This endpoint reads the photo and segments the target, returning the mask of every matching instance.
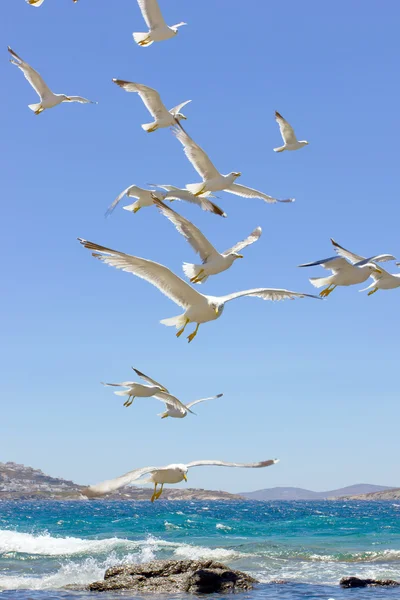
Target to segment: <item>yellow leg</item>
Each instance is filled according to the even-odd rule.
[[[131,406],[135,397],[136,396],[129,396],[127,401],[125,401],[123,405],[126,407],[127,407]]]
[[[200,325],[198,322],[195,329],[187,338],[189,343],[192,341],[197,334]]]
[[[150,41],[150,37],[148,37],[143,40],[137,43],[139,44],[137,45],[144,46],[148,45]]]
[[[159,492],[156,494],[155,499],[155,500],[159,499],[162,494],[163,490],[163,485],[165,484],[161,484],[161,488]]]
[[[180,337],[184,331],[189,322],[190,322],[189,319],[186,319],[186,321],[183,327],[176,333],[176,337]]]
[[[147,130],[148,133],[153,132],[158,129],[157,125],[154,125],[153,127]]]
[[[378,287],[373,288],[369,293],[368,291],[368,296],[370,296],[377,292],[378,291]]]
[[[43,113],[43,109],[44,110],[41,106],[34,114],[39,115],[42,111]]]
[[[154,491],[152,496],[151,498],[151,502],[154,502],[157,496],[157,483],[155,483],[154,487]]]
[[[206,186],[204,185],[199,191],[194,194],[195,197],[196,195],[196,197],[201,195],[205,192]]]
[[[136,206],[133,210],[133,212],[134,214],[138,212],[141,208],[139,205],[137,208]]]
[[[166,413],[162,415],[161,418],[164,419],[168,417],[169,416],[168,413]]]
[[[193,283],[197,283],[199,280],[200,276],[204,273],[204,269],[201,269],[195,276],[190,279],[191,282]]]
[[[337,286],[332,284],[325,289],[320,292],[320,297],[326,297],[330,295],[330,293],[332,293]]]

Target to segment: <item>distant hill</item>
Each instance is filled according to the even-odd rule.
[[[0,463],[0,500],[25,500],[34,499],[57,500],[85,500],[81,493],[82,486],[70,481],[45,475],[42,471],[12,462]],[[162,498],[170,500],[241,500],[240,496],[221,491],[212,491],[201,489],[181,488],[165,488]],[[107,496],[106,500],[149,500],[153,492],[152,488],[128,487],[122,489],[115,493]]]
[[[273,500],[286,500],[290,501],[297,500],[319,500],[340,498],[346,496],[353,496],[378,492],[383,492],[394,489],[386,486],[380,486],[369,484],[357,484],[350,486],[324,492],[317,492],[305,489],[293,487],[278,487],[259,490],[252,492],[246,492],[239,494],[243,497],[247,499],[264,501]]]
[[[400,488],[395,488],[387,490],[373,492],[371,493],[367,493],[356,495],[352,495],[346,496],[342,499],[357,500],[364,500],[368,501],[377,500],[400,500]]]

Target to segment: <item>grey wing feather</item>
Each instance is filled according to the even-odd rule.
[[[185,405],[187,409],[199,403],[219,398],[223,396],[223,394],[218,394],[218,395],[211,397],[204,398],[193,401]]]
[[[237,463],[227,462],[215,460],[207,460],[193,461],[185,465],[189,468],[199,466],[220,466],[227,467],[258,468],[262,468],[270,466],[280,461],[277,459],[272,459],[255,463]]]
[[[292,144],[296,143],[297,139],[294,131],[290,124],[287,122],[279,112],[275,111],[275,118],[278,124],[280,129],[281,135],[285,144]]]
[[[354,264],[361,261],[365,259],[365,257],[356,254],[346,249],[340,245],[333,239],[331,237],[331,241],[334,247],[336,252],[342,257],[348,260],[353,264]]]
[[[141,372],[137,369],[133,367],[132,368],[136,373],[139,377],[151,384],[156,386],[159,387],[166,392],[168,392],[167,388],[166,388],[162,385],[160,383]]]
[[[150,30],[157,28],[167,27],[166,23],[163,17],[158,4],[157,0],[138,0],[138,4],[141,11],[143,17],[146,23]]]
[[[158,467],[146,467],[144,468],[136,469],[114,479],[104,481],[104,482],[84,488],[81,493],[90,498],[100,497],[106,494],[113,492],[120,488],[128,485],[146,474],[156,471]]]
[[[8,46],[8,50],[12,56],[17,60],[15,61],[10,61],[15,65],[22,71],[25,77],[31,85],[35,90],[41,99],[47,95],[52,95],[53,93],[44,81],[40,74],[21,58]]]
[[[258,297],[264,300],[279,301],[289,299],[302,298],[307,297],[322,300],[319,296],[303,293],[295,292],[283,289],[265,288],[257,288],[255,289],[247,290],[220,297],[217,299],[224,303],[245,296],[253,296]]]
[[[188,100],[176,106],[169,110],[170,113],[174,116],[181,111],[182,108],[186,105],[192,101],[190,100]]]
[[[346,259],[341,257],[334,256],[326,259],[324,259],[310,263],[307,263],[299,265],[300,268],[307,267],[320,266],[328,270],[336,272],[340,270],[348,269],[352,267]]]
[[[288,199],[280,200],[252,188],[238,184],[234,183],[227,187],[224,191],[243,197],[250,198],[258,198],[262,199],[268,203],[289,203],[294,202],[294,199]]]
[[[173,129],[174,134],[183,146],[185,154],[193,166],[202,178],[205,180],[211,179],[220,175],[218,171],[213,164],[203,149],[197,144],[194,141],[187,133],[179,123],[179,127]]]
[[[222,255],[226,256],[233,253],[236,253],[248,246],[256,242],[260,237],[262,233],[261,227],[257,227],[247,238],[239,242],[231,248],[227,250]]]

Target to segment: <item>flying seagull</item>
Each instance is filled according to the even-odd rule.
[[[154,396],[158,393],[169,393],[167,388],[166,388],[159,383],[138,370],[132,367],[136,374],[142,379],[147,382],[148,385],[130,381],[119,383],[106,383],[102,382],[102,385],[112,387],[123,387],[127,388],[126,390],[113,392],[119,396],[128,396],[128,399],[124,402],[124,406],[129,407],[133,402],[135,397],[150,397]]]
[[[203,295],[197,291],[163,265],[155,262],[116,251],[83,239],[78,238],[79,242],[86,248],[93,251],[91,255],[107,264],[131,273],[149,282],[177,304],[185,309],[184,313],[174,317],[162,320],[161,323],[167,326],[175,326],[178,330],[176,336],[180,337],[189,323],[196,323],[196,329],[187,337],[190,343],[197,334],[200,324],[215,320],[220,317],[227,302],[245,296],[253,296],[268,300],[277,301],[281,300],[307,297],[318,298],[312,295],[289,291],[283,289],[259,288],[242,291],[219,297]]]
[[[47,109],[54,107],[63,102],[70,102],[89,103],[96,104],[96,102],[77,96],[67,96],[63,94],[54,94],[48,87],[39,74],[29,64],[25,62],[8,46],[8,50],[15,60],[10,59],[10,62],[20,68],[25,77],[40,97],[40,102],[36,104],[27,105],[37,115]]]
[[[241,174],[240,172],[232,172],[226,175],[222,175],[215,167],[208,156],[201,147],[194,142],[179,123],[179,126],[173,130],[177,138],[183,146],[185,154],[195,169],[203,179],[201,183],[185,185],[187,189],[196,196],[209,192],[225,191],[242,197],[251,198],[260,198],[269,203],[284,202],[292,202],[294,199],[278,200],[268,195],[251,188],[234,183]]]
[[[370,262],[387,262],[396,260],[396,257],[390,254],[383,254],[366,257],[356,254],[346,249],[340,245],[333,239],[331,237],[331,241],[337,254],[351,262],[353,265],[358,263],[358,266],[362,266]]]
[[[169,110],[169,112],[162,102],[159,93],[153,88],[140,84],[117,79],[113,79],[113,82],[128,92],[137,92],[150,114],[154,117],[155,121],[151,123],[141,125],[146,132],[152,132],[158,129],[176,125],[178,121],[182,119],[186,120],[188,118],[179,111],[192,100],[186,101]]]
[[[124,475],[83,489],[82,494],[89,498],[93,498],[100,497],[113,492],[134,482],[146,475],[150,475],[149,479],[140,483],[154,483],[154,492],[151,498],[152,503],[161,496],[164,484],[175,484],[183,481],[187,481],[187,473],[190,468],[201,466],[217,466],[228,467],[251,468],[265,468],[277,463],[280,460],[274,459],[255,463],[234,463],[215,460],[203,460],[195,461],[185,464],[173,464],[161,467],[145,467],[131,471]],[[161,485],[161,489],[157,491],[157,485]]]
[[[375,272],[370,275],[374,280],[372,284],[366,288],[360,291],[370,290],[368,293],[368,297],[375,293],[379,290],[385,290],[394,289],[400,287],[400,274],[392,274],[388,272],[381,267],[379,267],[379,272]]]
[[[44,1],[45,0],[26,0],[27,3],[33,6],[38,7],[42,5]],[[75,3],[79,0],[73,0],[74,4]]]
[[[223,396],[223,394],[219,394],[215,396],[196,400],[178,407],[173,406],[172,403],[168,403],[168,398],[164,399],[165,394],[159,392],[155,397],[162,400],[166,403],[166,411],[158,415],[163,419],[168,417],[179,418],[183,418],[187,416],[188,412],[194,413],[190,410],[193,406],[202,402],[219,398]]]
[[[184,263],[183,270],[192,283],[202,283],[206,281],[210,275],[214,275],[222,272],[231,267],[235,260],[244,256],[239,253],[242,249],[258,240],[262,232],[261,227],[257,227],[248,237],[223,253],[219,253],[197,227],[185,218],[155,198],[154,202],[162,214],[168,218],[185,238],[202,260],[202,265],[197,265],[188,263]]]
[[[133,33],[133,37],[136,43],[141,46],[148,46],[155,42],[167,40],[177,35],[179,26],[180,27],[187,24],[183,22],[179,23],[170,27],[166,24],[159,7],[157,0],[138,0],[138,4],[146,24],[149,28],[148,32]]]
[[[167,192],[161,192],[153,190],[148,190],[140,187],[133,184],[121,192],[108,208],[106,212],[106,217],[111,214],[122,199],[126,196],[130,198],[135,198],[138,200],[132,204],[122,207],[127,211],[135,213],[139,211],[141,207],[146,207],[153,206],[155,199],[163,200],[167,199],[172,201],[173,199],[186,201],[200,206],[203,210],[211,212],[220,216],[226,217],[225,212],[208,199],[212,194],[208,192],[200,196],[195,196],[187,190],[181,190],[172,186],[164,186],[172,189]]]
[[[307,141],[298,141],[294,131],[290,124],[283,118],[281,114],[275,111],[275,118],[279,126],[281,135],[285,144],[282,147],[274,148],[274,152],[283,152],[284,150],[293,151],[302,148],[310,143]]]

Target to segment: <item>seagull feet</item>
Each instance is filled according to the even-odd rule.
[[[154,125],[154,126],[148,129],[147,130],[148,134],[149,133],[153,132],[158,129],[157,125]]]
[[[139,205],[137,208],[136,206],[133,210],[133,212],[134,214],[138,212],[141,208]]]
[[[150,42],[150,36],[148,37],[143,40],[139,42],[138,41],[138,45],[143,46],[141,47],[148,45]]]
[[[377,292],[378,290],[378,288],[377,287],[373,288],[369,293],[368,291],[368,296],[370,296]]]
[[[43,112],[44,109],[41,107],[36,111],[33,113],[36,115],[42,114],[40,113]]]
[[[193,195],[197,197],[202,195],[206,190],[206,186],[204,186],[198,191]]]
[[[195,276],[190,279],[191,283],[200,283],[206,276],[204,272],[204,269],[201,269]]]
[[[122,404],[126,407],[127,407],[131,406],[135,397],[133,396],[129,396],[128,400]]]
[[[332,285],[334,286],[327,286],[329,287],[321,291],[319,295],[320,295],[321,298],[325,298],[329,296],[334,290],[336,287],[336,285]]]
[[[183,327],[176,333],[176,337],[180,338],[179,337],[181,336],[189,322],[189,321],[187,318],[186,321]]]
[[[158,491],[155,495],[155,500],[158,500],[162,494],[163,492],[163,485],[162,483],[160,491]]]
[[[196,336],[199,328],[199,324],[198,323],[194,331],[189,335],[187,339],[189,344]]]

